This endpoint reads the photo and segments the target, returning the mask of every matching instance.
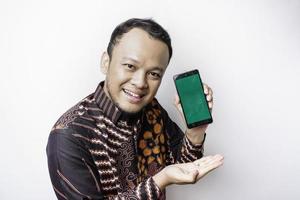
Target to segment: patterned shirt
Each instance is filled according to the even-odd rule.
[[[203,156],[203,144],[193,145],[181,130],[169,117],[167,113],[155,98],[137,114],[128,114],[120,110],[106,94],[103,88],[104,82],[100,82],[95,92],[86,97],[60,117],[53,127],[48,139],[47,150],[49,173],[55,193],[58,199],[79,199],[151,199],[165,199],[165,191],[163,191],[157,186],[152,177],[163,168],[167,165],[193,161]]]

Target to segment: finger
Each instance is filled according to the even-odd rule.
[[[213,95],[213,92],[211,88],[210,87],[208,93],[211,95]]]
[[[197,176],[197,181],[204,176],[212,171],[216,169],[222,165],[223,165],[223,160],[215,160],[212,162],[207,163],[203,165],[202,166],[201,168],[200,166],[198,170],[199,174]]]
[[[203,162],[202,163],[203,167],[209,166],[210,165],[216,162],[223,161],[224,157],[220,155],[216,155],[214,156],[209,159],[208,159]]]
[[[209,103],[211,100],[212,102],[213,98],[211,94],[207,94],[209,95],[206,95],[206,98]]]
[[[174,101],[174,105],[176,105],[180,104],[180,100],[178,94],[175,94]]]
[[[216,160],[212,161],[208,163],[204,166],[203,166],[199,172],[200,173],[202,173],[206,174],[222,165],[223,164],[223,160]]]
[[[212,110],[213,108],[213,102],[211,101],[209,102],[208,103],[209,109]]]
[[[218,161],[213,163],[212,163],[209,165],[208,165],[204,168],[200,170],[199,171],[198,175],[197,176],[197,181],[209,173],[216,169],[222,165],[223,165],[223,161]]]
[[[213,96],[213,92],[211,88],[207,86],[206,86],[208,91],[206,92],[208,93],[205,93],[207,97],[208,98],[210,98],[206,100],[208,101],[212,100]],[[205,88],[203,89],[205,90]],[[204,92],[205,92],[206,91],[204,91]]]
[[[179,112],[182,112],[182,108],[180,102],[179,96],[176,94],[174,98],[174,99],[173,103],[176,108]]]
[[[213,156],[214,155],[208,155],[210,156],[206,156],[194,161],[194,163],[196,163],[203,162],[203,161],[211,159]]]
[[[183,119],[184,119],[182,107],[180,103],[180,100],[178,94],[175,94],[175,95],[174,99],[173,104],[177,110],[180,114]]]
[[[219,166],[223,163],[224,157],[220,155],[216,155],[214,156],[209,158],[199,163],[198,166],[199,166],[198,169],[199,170],[206,173],[207,172],[213,169],[214,169]]]
[[[209,101],[213,101],[213,92],[211,88],[209,88],[209,91],[207,96],[208,100]]]
[[[224,157],[222,156],[223,155],[217,154],[213,156],[207,156],[197,160],[193,162],[197,167],[204,167],[210,163],[215,161],[219,161],[224,159]]]
[[[207,94],[209,93],[209,88],[207,84],[203,83],[204,94],[208,95]]]

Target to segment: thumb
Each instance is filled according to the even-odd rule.
[[[185,173],[183,173],[179,174],[179,184],[194,183],[197,181],[198,171],[199,170],[195,170],[191,171],[185,171]]]
[[[177,93],[174,97],[174,101],[173,104],[176,108],[177,110],[181,115],[183,118],[183,112],[182,108],[178,94]]]

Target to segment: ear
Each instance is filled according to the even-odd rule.
[[[109,56],[107,52],[103,52],[101,59],[101,72],[106,75],[108,71],[110,60]]]

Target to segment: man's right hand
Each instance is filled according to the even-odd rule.
[[[207,156],[190,163],[175,164],[167,166],[153,177],[153,179],[158,186],[162,189],[171,184],[193,184],[195,183],[211,171],[217,168],[223,164],[223,156],[219,155],[214,155],[216,156]]]

